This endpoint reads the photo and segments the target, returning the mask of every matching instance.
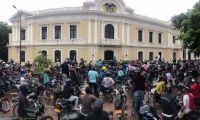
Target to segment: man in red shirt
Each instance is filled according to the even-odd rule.
[[[193,83],[191,87],[192,93],[193,94],[195,99],[200,99],[200,83],[196,80],[193,79],[192,81]]]

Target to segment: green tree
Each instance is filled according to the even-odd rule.
[[[34,60],[34,64],[35,62],[37,66],[34,72],[39,74],[43,72],[45,71],[43,70],[47,70],[49,65],[53,64],[52,63],[52,61],[42,54],[41,53],[40,51],[39,54]]]
[[[172,21],[174,27],[181,31],[180,32],[179,39],[182,40],[183,46],[188,49],[189,49],[191,53],[192,51],[196,56],[200,56],[200,1],[196,3],[190,11],[189,9],[186,13],[182,13],[179,15],[172,17],[171,21]]]
[[[11,33],[11,26],[10,26],[5,22],[1,22],[0,20],[0,59],[4,59],[2,60],[7,61],[8,59],[8,52],[7,45],[9,42],[9,33]]]

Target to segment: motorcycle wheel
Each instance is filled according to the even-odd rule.
[[[2,112],[6,113],[9,112],[10,108],[11,108],[9,99],[7,98],[2,98],[1,101],[1,108]]]
[[[16,103],[13,107],[13,116],[16,117],[18,116],[18,103]]]

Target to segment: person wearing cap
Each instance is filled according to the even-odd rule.
[[[103,111],[103,104],[104,104],[103,100],[99,99],[98,99],[93,103],[92,108],[92,112],[90,112],[86,118],[86,120],[110,120],[109,115],[106,111]]]

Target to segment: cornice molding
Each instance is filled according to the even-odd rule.
[[[133,13],[134,10],[131,8],[127,7],[123,0],[92,0],[85,2],[83,2],[83,6],[77,7],[70,7],[56,8],[43,10],[37,11],[29,12],[22,10],[21,10],[24,16],[24,19],[31,20],[41,19],[46,18],[64,18],[68,17],[71,18],[75,16],[81,16],[80,19],[84,18],[87,19],[87,17],[91,17],[98,18],[100,17],[105,18],[113,18],[118,20],[122,19],[126,21],[135,22],[133,21],[144,23],[152,24],[157,25],[163,27],[172,28],[171,23],[148,17],[136,14],[137,13]],[[117,3],[118,7],[124,11],[125,12],[119,13],[110,13],[102,11],[98,9],[98,5],[101,4],[105,3],[106,2],[110,2]],[[10,19],[10,20],[13,24],[15,22],[18,15],[16,12]],[[84,7],[91,7],[91,9],[87,9]],[[128,12],[129,14],[126,13]]]
[[[137,22],[141,24],[147,24],[154,25],[158,26],[172,29],[173,27],[167,22],[160,21],[156,19],[146,17],[135,14],[131,15],[118,14],[102,12],[103,11],[98,11],[92,10],[94,11],[88,10],[84,10],[82,11],[77,11],[59,12],[58,13],[56,12],[44,13],[31,16],[27,16],[25,19],[28,21],[32,21],[33,22],[38,20],[36,19],[42,20],[40,19],[44,19],[43,21],[44,23],[45,19],[47,20],[53,20],[51,19],[60,20],[68,20],[76,18],[77,19],[96,19],[94,20],[103,19],[107,19],[115,21],[124,21],[128,23],[137,23]],[[11,21],[14,23],[17,20],[15,19]]]

